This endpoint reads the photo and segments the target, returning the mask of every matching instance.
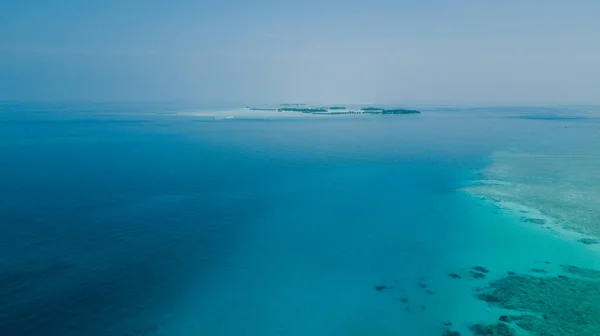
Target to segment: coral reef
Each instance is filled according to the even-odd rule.
[[[466,187],[462,189],[472,195],[494,201],[505,210],[527,210],[528,215],[523,220],[538,224],[544,224],[539,219],[552,218],[552,223],[600,239],[600,176],[597,172],[599,159],[596,140],[590,142],[572,137],[566,141],[554,141],[543,144],[539,143],[529,148],[524,144],[519,150],[497,151],[490,156],[490,164],[480,173],[481,181],[486,182],[501,181],[501,183],[483,183]]]
[[[495,281],[483,292],[475,295],[480,299],[500,308],[521,312],[521,315],[501,316],[501,321],[510,321],[520,328],[534,335],[567,335],[590,336],[600,334],[600,280],[600,271],[581,268],[574,266],[563,266],[564,271],[583,277],[560,277],[521,275],[510,275]],[[476,335],[497,335],[493,334],[476,333]],[[511,334],[496,334],[500,335],[513,335]]]
[[[546,220],[538,218],[521,217],[521,220],[525,222],[539,225],[543,225],[546,224]]]
[[[481,279],[485,278],[486,275],[483,273],[472,271],[471,272],[470,271],[471,275],[474,279]]]
[[[487,324],[489,325],[481,324],[475,324],[470,326],[469,329],[473,334],[478,336],[481,335],[486,335],[495,336],[493,335],[502,336],[512,336],[517,335],[514,329],[510,328],[508,325],[501,323],[495,324]]]
[[[478,265],[478,266],[473,267],[473,271],[479,272],[482,273],[489,273],[489,270],[486,268]]]
[[[427,284],[423,282],[423,280],[422,278],[418,284],[418,286],[424,290],[427,294],[431,295],[435,294],[434,293],[431,289]]]
[[[376,285],[375,288],[375,290],[380,292],[384,290],[394,289],[393,288],[393,287],[386,285]]]
[[[447,275],[451,278],[456,279],[460,279],[463,278],[459,275],[455,273],[450,273]]]
[[[590,238],[582,238],[577,241],[579,242],[587,245],[591,245],[600,243],[600,241],[596,239]]]
[[[581,268],[576,266],[570,265],[561,265],[561,268],[565,271],[573,275],[574,275],[591,279],[599,279],[600,281],[600,271],[585,268]]]
[[[445,329],[442,335],[443,336],[461,336],[460,332],[451,330],[449,329]]]

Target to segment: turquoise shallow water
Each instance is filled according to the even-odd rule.
[[[599,268],[598,256],[581,244],[560,238],[459,190],[470,183],[489,162],[489,154],[518,140],[533,142],[555,130],[557,121],[569,126],[582,120],[514,119],[528,110],[428,111],[419,116],[391,116],[314,119],[250,119],[216,120],[162,113],[167,107],[93,106],[2,106],[0,129],[0,230],[0,283],[0,335],[442,335],[446,321],[465,334],[470,323],[495,321],[502,312],[474,298],[474,289],[510,271],[524,272],[540,266],[554,273],[562,263]],[[486,281],[471,279],[469,269],[478,264],[491,269]],[[451,279],[447,273],[459,273],[463,279]],[[377,285],[392,287],[377,292]]]

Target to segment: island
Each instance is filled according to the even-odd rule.
[[[365,107],[367,108],[362,108],[363,113],[374,114],[417,114],[421,112],[417,110],[401,109],[386,109],[375,107]]]
[[[418,114],[421,112],[417,110],[401,109],[387,109],[382,111],[382,114]]]
[[[247,107],[247,109],[255,111],[277,111],[277,109],[275,108],[261,108]]]
[[[310,107],[305,104],[279,104],[279,107],[253,107],[247,106],[246,109],[257,111],[295,112],[302,113],[312,114],[329,115],[362,114],[397,115],[414,114],[420,114],[421,112],[417,110],[397,108],[389,109],[377,107],[366,107],[358,109],[351,109],[344,106],[316,107]]]
[[[281,108],[277,109],[278,111],[283,112],[292,112],[311,113],[317,113],[328,112],[328,110],[327,109],[319,108],[291,108],[287,107],[285,108]]]

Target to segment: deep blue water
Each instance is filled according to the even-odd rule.
[[[462,314],[460,302],[442,279],[452,267],[465,266],[477,261],[469,249],[482,248],[470,235],[477,234],[483,245],[499,236],[478,231],[479,220],[495,213],[456,190],[475,177],[477,170],[485,166],[489,152],[530,131],[530,125],[516,119],[480,117],[454,111],[413,116],[381,116],[321,119],[268,120],[214,120],[174,115],[165,106],[56,106],[3,104],[0,116],[0,335],[390,335],[439,335],[443,321]],[[419,281],[429,281],[443,292],[428,294],[412,287]],[[397,292],[377,292],[374,285],[392,284]],[[402,305],[401,297],[410,296],[411,306]]]

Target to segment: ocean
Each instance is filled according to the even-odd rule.
[[[499,324],[515,334],[541,334],[541,330],[575,323],[555,335],[593,335],[600,327],[596,309],[587,310],[586,330],[554,307],[560,304],[566,311],[578,292],[569,279],[597,280],[565,268],[569,264],[590,271],[600,268],[593,221],[600,189],[588,182],[597,178],[600,141],[600,120],[595,107],[507,108],[424,108],[420,115],[301,117],[280,118],[276,115],[222,107],[198,108],[173,104],[64,104],[2,103],[0,111],[0,335],[75,335],[172,336],[195,335],[436,335],[479,335],[476,325],[497,326],[500,316],[528,312],[547,322]],[[533,307],[526,297],[485,301],[480,294],[489,291],[498,297],[498,281],[519,280],[524,289],[534,280],[554,284],[553,279],[568,281],[553,288],[551,300]],[[559,162],[514,160],[531,154],[558,157],[577,148],[578,155]],[[580,184],[564,178],[567,162],[577,167]],[[570,201],[577,195],[575,218]],[[583,212],[588,223],[577,222]],[[588,165],[572,163],[579,158]]]

